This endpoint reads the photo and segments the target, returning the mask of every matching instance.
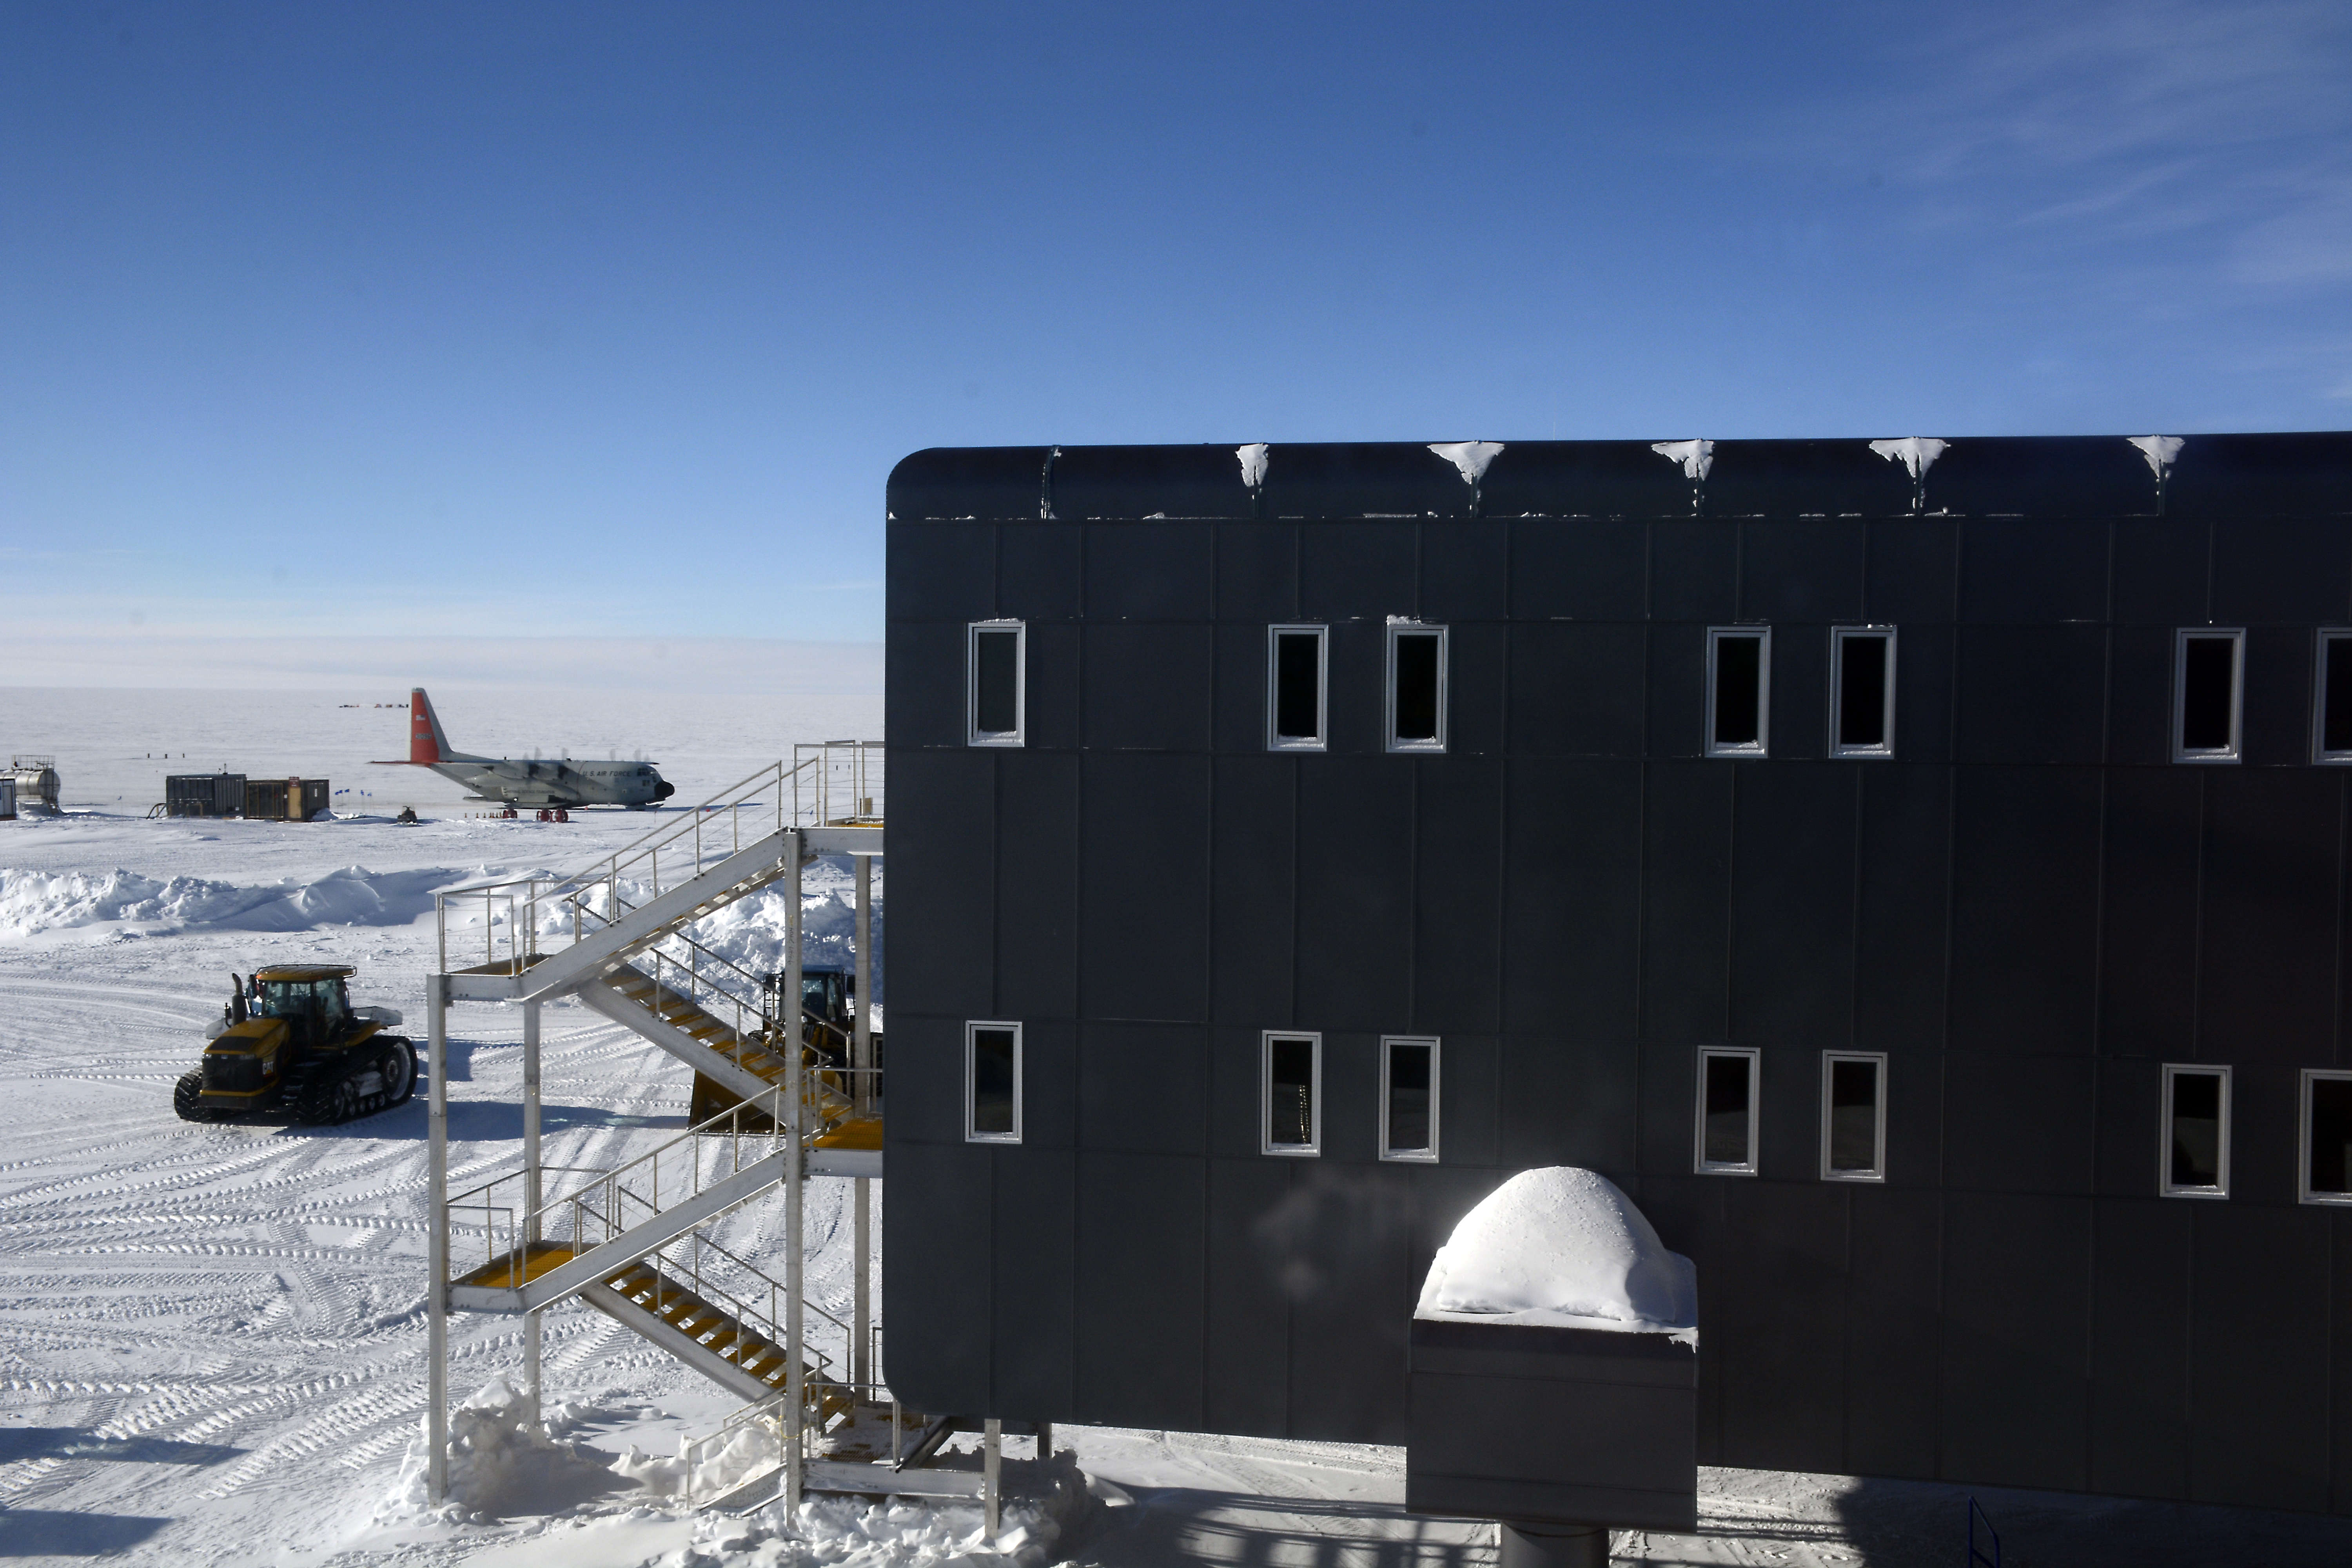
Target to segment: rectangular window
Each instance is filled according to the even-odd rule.
[[[1842,757],[1893,757],[1895,633],[1893,627],[1839,627],[1832,629],[1832,755]]]
[[[1381,1159],[1435,1163],[1438,1158],[1438,1110],[1440,1042],[1433,1037],[1383,1037],[1381,1107]]]
[[[1024,744],[1025,668],[1025,626],[1017,620],[974,623],[969,628],[968,744],[1018,747]]]
[[[2299,1153],[2301,1202],[2352,1205],[2352,1072],[2310,1068],[2302,1075],[2301,1143]]]
[[[1018,1023],[986,1021],[966,1024],[967,1142],[1019,1143],[1022,1139],[1022,1028]]]
[[[1391,752],[1444,752],[1446,745],[1447,628],[1392,621],[1387,628],[1387,689],[1388,750]]]
[[[1885,1180],[1885,1058],[1882,1053],[1823,1052],[1822,1120],[1822,1175],[1824,1180],[1878,1181]]]
[[[1769,754],[1769,628],[1713,627],[1707,629],[1706,706],[1708,724],[1706,755],[1719,757],[1759,757]]]
[[[2224,1197],[2228,1194],[2230,1147],[2230,1068],[2166,1064],[2163,1069],[2163,1148],[2160,1190],[2164,1195]]]
[[[1268,627],[1267,748],[1278,751],[1321,751],[1328,747],[1328,655],[1327,628],[1320,626],[1276,626]]]
[[[1759,1053],[1753,1048],[1703,1048],[1699,1053],[1696,1168],[1701,1173],[1755,1173],[1758,1136]]]
[[[1270,1154],[1314,1156],[1319,1154],[1320,1107],[1320,1035],[1267,1031],[1262,1037],[1263,1087],[1262,1152]]]
[[[2322,630],[2318,635],[2315,685],[2314,761],[2327,763],[2352,763],[2352,630]]]
[[[2206,630],[2182,629],[2176,634],[2176,650],[2173,761],[2235,763],[2240,757],[2243,631],[2235,629]]]

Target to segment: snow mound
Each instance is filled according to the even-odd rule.
[[[557,1421],[541,1425],[530,1420],[528,1398],[502,1375],[478,1391],[452,1414],[448,1442],[448,1500],[436,1510],[426,1500],[430,1447],[423,1418],[406,1450],[396,1483],[374,1512],[378,1524],[436,1515],[454,1521],[483,1522],[510,1513],[540,1513],[610,1487],[610,1473],[604,1457],[586,1446],[560,1441],[549,1429],[567,1427],[578,1407],[559,1407]]]
[[[1597,1173],[1571,1166],[1523,1171],[1497,1188],[1465,1216],[1433,1260],[1415,1315],[1429,1319],[1549,1325],[1625,1331],[1664,1331],[1696,1345],[1696,1270],[1688,1259],[1666,1250],[1645,1217],[1614,1184]]]
[[[181,875],[161,881],[121,868],[103,873],[51,873],[0,868],[0,938],[23,938],[47,931],[110,924],[132,924],[163,932],[206,927],[262,931],[295,931],[333,925],[390,926],[409,924],[431,911],[431,889],[450,879],[441,870],[380,874],[352,866],[313,879],[248,887]]]

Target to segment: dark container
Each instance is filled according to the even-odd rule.
[[[244,810],[247,780],[245,775],[224,773],[207,774],[171,775],[165,779],[165,815],[174,817],[226,817],[236,816]]]
[[[1406,1507],[1409,1513],[1497,1520],[1537,1526],[1589,1525],[1689,1532],[1696,1529],[1698,1353],[1664,1334],[1414,1320],[1411,1333],[1411,1415],[1407,1446]]]
[[[247,820],[280,820],[307,821],[328,808],[329,779],[247,780],[244,789],[243,814]]]

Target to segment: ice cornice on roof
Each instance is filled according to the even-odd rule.
[[[1504,449],[1504,443],[1488,441],[1429,444],[1428,450],[1454,464],[1465,483],[1475,488],[1480,484],[1493,458]]]

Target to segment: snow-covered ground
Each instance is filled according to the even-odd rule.
[[[170,733],[190,760],[371,781],[350,759],[399,754],[397,711],[334,706],[405,695],[37,693],[0,689],[0,747],[55,752],[73,814],[0,825],[0,1559],[74,1562],[111,1555],[157,1563],[502,1563],[522,1568],[790,1562],[778,1519],[692,1520],[654,1487],[682,1436],[712,1430],[735,1402],[619,1327],[579,1307],[551,1312],[544,1330],[550,1435],[520,1442],[466,1522],[422,1518],[400,1505],[403,1465],[425,1403],[423,1101],[338,1129],[183,1124],[168,1103],[236,970],[308,958],[356,964],[355,999],[417,1011],[433,947],[431,890],[467,879],[585,861],[652,826],[644,814],[582,812],[568,826],[470,818],[443,781],[382,769],[429,820],[413,828],[367,817],[310,825],[152,822],[134,816],[166,764],[138,742]],[[1401,1450],[1064,1426],[1090,1482],[1055,1541],[1029,1535],[1024,1558],[1118,1564],[1491,1563],[1490,1529],[1403,1515]],[[1710,1470],[1697,1537],[1626,1537],[1620,1560],[1663,1563],[1956,1563],[1961,1494],[1948,1488]],[[757,734],[652,697],[590,701],[553,692],[503,714],[442,705],[459,744],[651,752],[690,800],[806,740],[879,732],[872,700],[751,705]],[[2003,1493],[1983,1495],[2016,1564],[2352,1562],[2352,1528],[2325,1520]],[[583,1008],[560,1003],[545,1016],[549,1163],[609,1167],[683,1127],[690,1081],[682,1067]],[[519,1138],[520,1012],[478,1005],[452,1010],[452,1187],[505,1169]],[[970,1551],[978,1522],[967,1510],[880,1510],[829,1500],[803,1523],[824,1562],[922,1563]],[[845,1183],[814,1186],[807,1276],[819,1304],[845,1314],[851,1294]],[[453,1392],[461,1397],[520,1370],[517,1324],[465,1313],[452,1319]],[[772,1265],[782,1238],[779,1206],[763,1203],[726,1221],[722,1242]],[[812,930],[837,943],[847,920],[843,877],[811,884]],[[747,900],[723,938],[748,955],[772,942],[779,911]]]

